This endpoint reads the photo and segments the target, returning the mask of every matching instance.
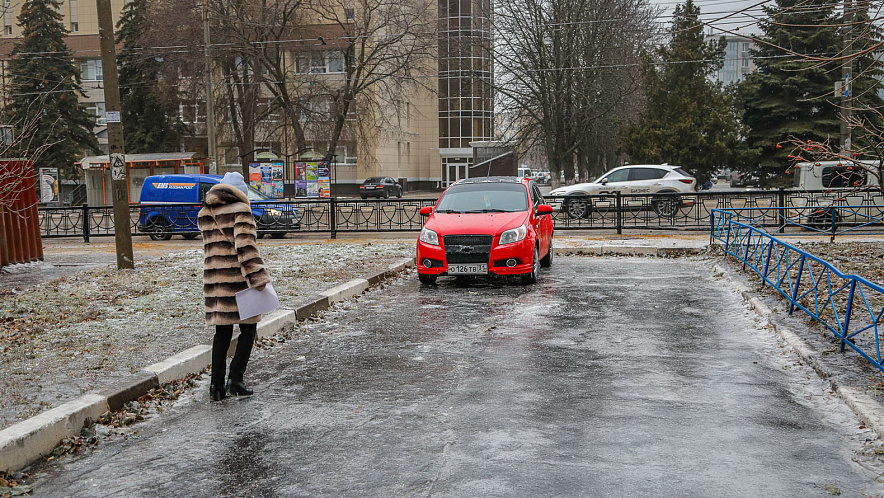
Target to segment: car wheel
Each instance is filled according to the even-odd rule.
[[[554,257],[553,242],[550,238],[549,249],[547,255],[540,259],[540,265],[545,268],[547,268],[551,266],[553,262]]]
[[[532,270],[530,273],[522,275],[522,283],[527,285],[528,284],[533,284],[537,282],[539,275],[540,264],[539,259],[539,249],[535,246],[532,263]]]
[[[571,219],[586,219],[590,217],[591,206],[588,200],[572,199],[567,201],[566,212]]]
[[[157,241],[164,240],[171,240],[172,234],[168,232],[169,228],[169,224],[163,219],[154,219],[149,225],[145,231],[152,232],[150,235],[151,240]],[[157,233],[159,232],[167,232],[165,233]]]
[[[192,240],[196,239],[199,234],[200,233],[184,233],[186,234],[182,234],[183,238],[187,240]]]
[[[399,189],[396,197],[398,198],[402,198],[403,196],[403,191],[401,187]]]
[[[665,197],[657,197],[652,199],[652,207],[656,214],[661,217],[674,217],[677,213],[681,202],[679,197],[675,196],[667,196]]]
[[[419,281],[423,284],[431,285],[435,283],[437,278],[437,275],[429,274],[419,274],[418,277],[419,277]]]
[[[367,200],[367,196],[365,195],[360,195],[361,199],[365,200],[366,198]]]
[[[285,238],[286,233],[284,232],[272,232],[274,233],[270,233],[270,237],[274,239],[281,239]]]
[[[386,199],[388,199],[390,196],[390,194],[388,190],[386,189],[384,189],[383,197]]]

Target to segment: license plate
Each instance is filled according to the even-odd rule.
[[[487,263],[474,263],[464,264],[448,264],[448,273],[451,275],[464,275],[487,274],[488,272]]]

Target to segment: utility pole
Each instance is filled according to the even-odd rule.
[[[124,151],[123,128],[121,120],[121,104],[118,75],[115,53],[115,38],[113,26],[112,11],[110,0],[96,0],[99,25],[100,43],[103,71],[103,80],[106,108],[106,115],[109,151],[109,160],[112,176],[112,183],[115,242],[118,269],[134,269],[134,260],[130,227],[131,223],[128,200],[128,183]]]
[[[209,170],[209,174],[217,174],[217,154],[215,130],[214,107],[214,88],[211,59],[210,58],[210,38],[209,15],[208,0],[204,0],[204,50],[206,81],[206,92],[207,114],[206,119],[207,131]]]
[[[841,101],[841,121],[840,125],[841,147],[842,153],[849,151],[852,147],[851,140],[851,130],[848,123],[852,113],[852,58],[848,54],[853,50],[852,41],[853,27],[850,25],[853,21],[853,9],[852,0],[844,0],[844,27],[842,60]]]

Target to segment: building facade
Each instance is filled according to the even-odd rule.
[[[723,67],[716,72],[712,77],[716,82],[721,82],[724,87],[744,80],[748,74],[755,72],[757,68],[751,56],[750,51],[755,48],[755,42],[749,38],[732,35],[707,35],[707,41],[717,41],[723,37],[727,42]]]
[[[470,142],[486,142],[494,139],[493,76],[491,50],[492,37],[491,28],[491,0],[444,0],[439,2],[440,23],[438,108],[439,120],[439,151],[441,158],[441,178],[443,186],[468,176],[474,155]]]
[[[408,190],[438,189],[469,175],[474,155],[470,142],[484,142],[493,139],[493,114],[490,0],[443,0],[435,5],[441,31],[438,47],[438,94],[417,87],[379,106],[387,116],[362,116],[356,111],[353,120],[374,120],[377,124],[362,122],[361,130],[370,129],[368,134],[345,134],[335,151],[333,169],[337,195],[355,192],[363,179],[374,176],[389,176],[400,179]],[[80,71],[84,93],[81,103],[96,116],[95,132],[103,152],[107,151],[106,111],[96,3],[82,0],[66,0],[60,8],[69,33],[67,40]],[[254,152],[269,151],[291,163],[295,161],[291,129],[280,112],[269,112],[255,128]],[[287,59],[292,76],[306,75],[331,79],[339,78],[344,70],[342,53],[331,46],[319,48],[309,55],[291,53]],[[191,132],[191,136],[183,137],[180,150],[208,155],[206,98],[198,96],[182,97],[178,118]],[[218,172],[239,169],[243,152],[236,146],[222,109],[215,109]],[[3,16],[4,29],[0,38],[0,92],[5,97],[6,68],[14,42],[21,36],[14,9],[8,9]],[[115,26],[127,0],[112,0]],[[308,144],[314,144],[317,151],[324,151],[322,136],[308,136]],[[257,105],[272,106],[272,95],[266,95]]]

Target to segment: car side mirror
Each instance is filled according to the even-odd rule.
[[[609,180],[607,178],[603,178],[600,182],[602,185],[606,185],[607,184]]]
[[[424,207],[420,208],[419,213],[422,216],[428,217],[433,211],[433,207],[429,206]]]
[[[545,204],[541,204],[537,206],[536,213],[538,216],[543,215],[552,214],[554,211],[553,207],[549,205]]]

